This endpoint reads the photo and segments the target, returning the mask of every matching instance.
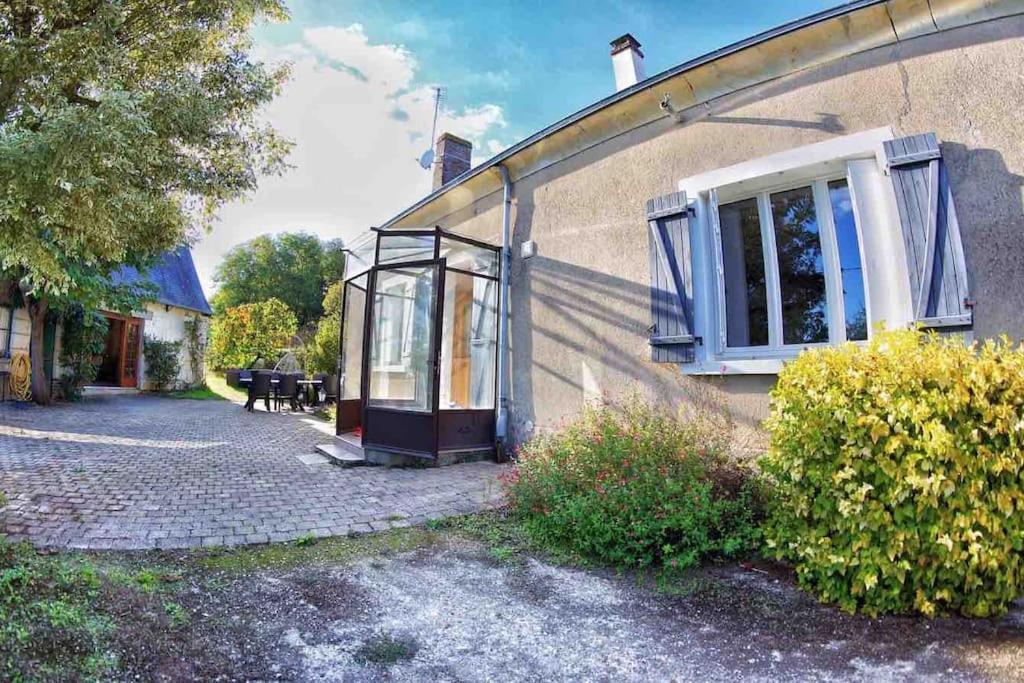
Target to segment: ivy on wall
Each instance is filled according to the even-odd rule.
[[[204,371],[206,346],[205,331],[202,319],[198,316],[192,316],[184,321],[185,345],[188,353],[191,372],[191,378],[193,385],[200,385],[205,383],[205,375]]]

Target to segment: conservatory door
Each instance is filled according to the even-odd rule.
[[[444,291],[444,260],[425,260],[375,267],[369,273],[368,291],[371,297],[365,327],[366,342],[363,354],[362,395],[364,399],[362,426],[364,448],[380,448],[415,456],[436,457],[438,426],[438,373],[439,337],[442,297],[438,294]]]
[[[338,402],[336,434],[351,432],[361,427],[362,407],[362,384],[363,344],[365,321],[367,275],[365,273],[348,281],[344,285],[340,334],[339,376],[340,382]]]

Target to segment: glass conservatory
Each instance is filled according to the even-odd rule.
[[[494,449],[500,248],[436,229],[374,231],[370,238],[347,252],[340,343],[340,387],[336,431],[350,439],[360,439],[362,449],[432,459],[448,454]]]

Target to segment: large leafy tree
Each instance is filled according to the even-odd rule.
[[[258,175],[281,171],[288,145],[259,120],[259,109],[276,94],[286,72],[265,67],[249,58],[249,30],[256,20],[286,17],[279,0],[11,0],[0,4],[0,277],[20,290],[32,320],[33,395],[41,403],[50,399],[42,369],[42,333],[47,311],[70,302],[113,308],[130,307],[134,293],[111,289],[108,275],[122,263],[143,267],[161,252],[184,242],[208,224],[219,206],[254,189]]]
[[[215,272],[214,279],[219,285],[212,303],[215,313],[220,316],[227,308],[266,300],[273,297],[282,301],[294,312],[300,326],[304,327],[318,320],[324,312],[322,300],[329,285],[342,277],[343,263],[340,240],[323,242],[314,235],[298,232],[273,236],[263,235],[237,246],[226,255]]]

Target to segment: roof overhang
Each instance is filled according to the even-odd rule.
[[[473,168],[381,225],[385,229],[430,225],[488,195],[503,189],[500,175],[491,171],[500,164],[506,167],[514,181],[552,165],[599,143],[671,115],[659,106],[666,94],[685,120],[687,113],[717,98],[853,54],[929,34],[1012,15],[1024,13],[1024,0],[858,0],[778,27],[671,68],[597,102],[531,136]]]

